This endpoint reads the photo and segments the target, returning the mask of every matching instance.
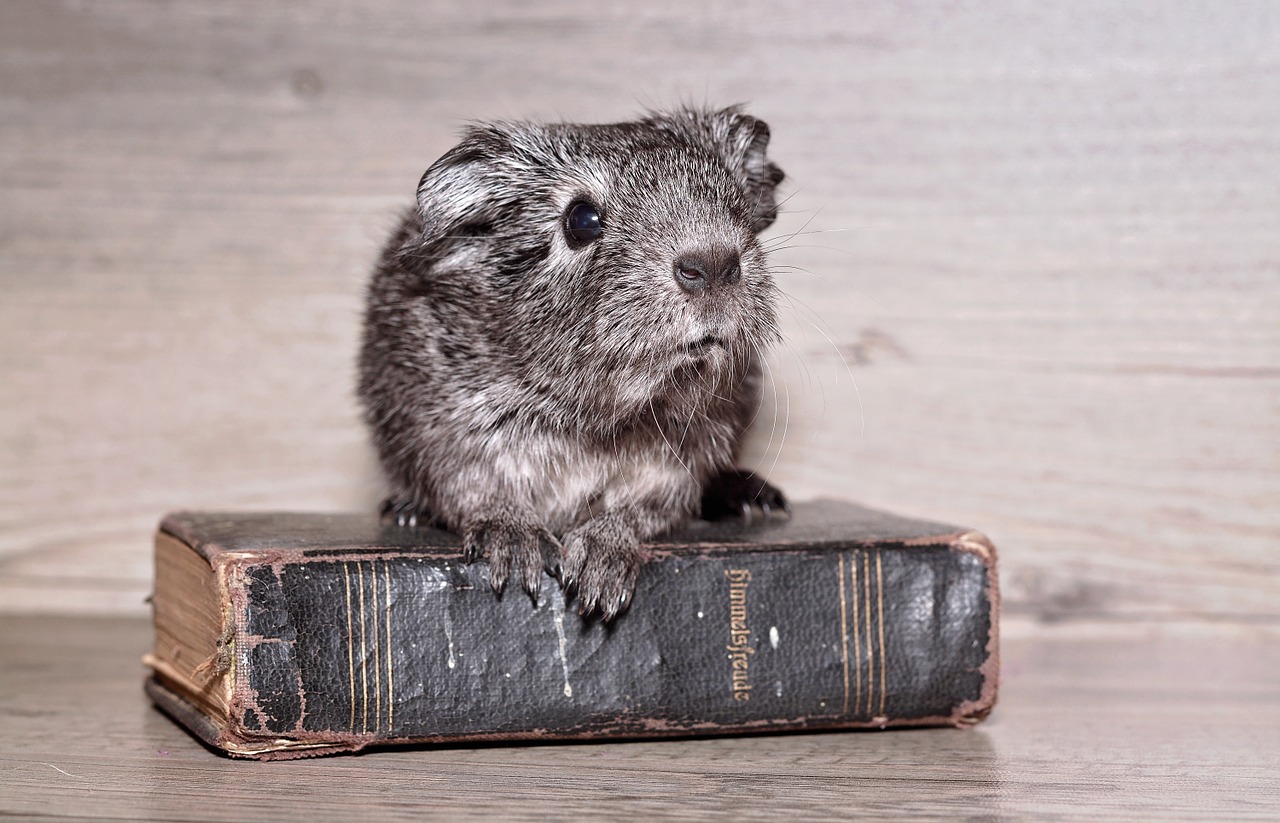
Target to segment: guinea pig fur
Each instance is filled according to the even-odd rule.
[[[768,126],[740,110],[684,108],[621,124],[591,125],[501,122],[473,125],[420,179],[416,204],[386,244],[369,285],[359,366],[359,396],[390,491],[383,513],[405,527],[430,521],[461,534],[465,561],[488,558],[490,584],[500,592],[513,574],[535,598],[546,567],[578,601],[580,612],[611,619],[629,605],[644,558],[640,543],[693,517],[779,512],[787,507],[780,491],[736,465],[743,436],[760,403],[762,351],[777,341],[776,289],[757,235],[775,221],[781,170],[767,159]]]

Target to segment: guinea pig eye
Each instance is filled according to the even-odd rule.
[[[566,212],[564,223],[565,233],[572,246],[583,246],[596,240],[603,235],[603,228],[599,212],[595,206],[585,201],[577,201],[570,206]]]

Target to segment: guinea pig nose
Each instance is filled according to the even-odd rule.
[[[678,285],[689,294],[698,294],[718,284],[731,285],[741,280],[740,257],[736,250],[714,249],[687,252],[674,261],[674,277]]]

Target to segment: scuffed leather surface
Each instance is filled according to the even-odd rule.
[[[172,515],[163,527],[227,566],[237,626],[235,707],[241,735],[309,740],[450,740],[470,738],[663,734],[753,729],[961,722],[988,710],[994,697],[994,555],[964,549],[957,527],[908,520],[842,503],[799,504],[789,522],[699,524],[653,544],[632,608],[610,624],[580,618],[549,577],[537,604],[517,588],[495,597],[483,562],[468,566],[457,560],[458,540],[442,531],[389,529],[362,515]],[[750,700],[734,701],[730,665],[730,603],[727,570],[746,570]]]
[[[405,529],[384,523],[373,513],[215,512],[176,512],[163,519],[160,529],[190,544],[207,557],[222,551],[268,551],[275,550],[319,552],[352,547],[448,551],[461,548],[461,540],[451,533],[433,528]],[[943,542],[964,529],[951,525],[903,517],[841,501],[821,500],[796,504],[793,516],[746,522],[734,519],[712,522],[695,520],[674,533],[650,540],[650,549],[675,551],[701,545],[733,545],[749,549],[788,545],[843,543],[908,542],[931,538]]]

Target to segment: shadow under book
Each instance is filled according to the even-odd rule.
[[[986,716],[995,702],[998,673],[998,592],[995,551],[987,538],[972,530],[904,518],[833,500],[796,505],[792,518],[759,522],[700,522],[646,545],[650,554],[630,609],[611,623],[581,618],[549,576],[537,601],[515,586],[498,598],[488,585],[486,564],[462,564],[458,538],[443,531],[386,526],[374,515],[278,513],[175,513],[165,518],[156,539],[155,646],[148,658],[147,691],[158,705],[210,745],[233,756],[267,758],[310,756],[391,744],[532,739],[624,738],[913,725],[971,725]]]

